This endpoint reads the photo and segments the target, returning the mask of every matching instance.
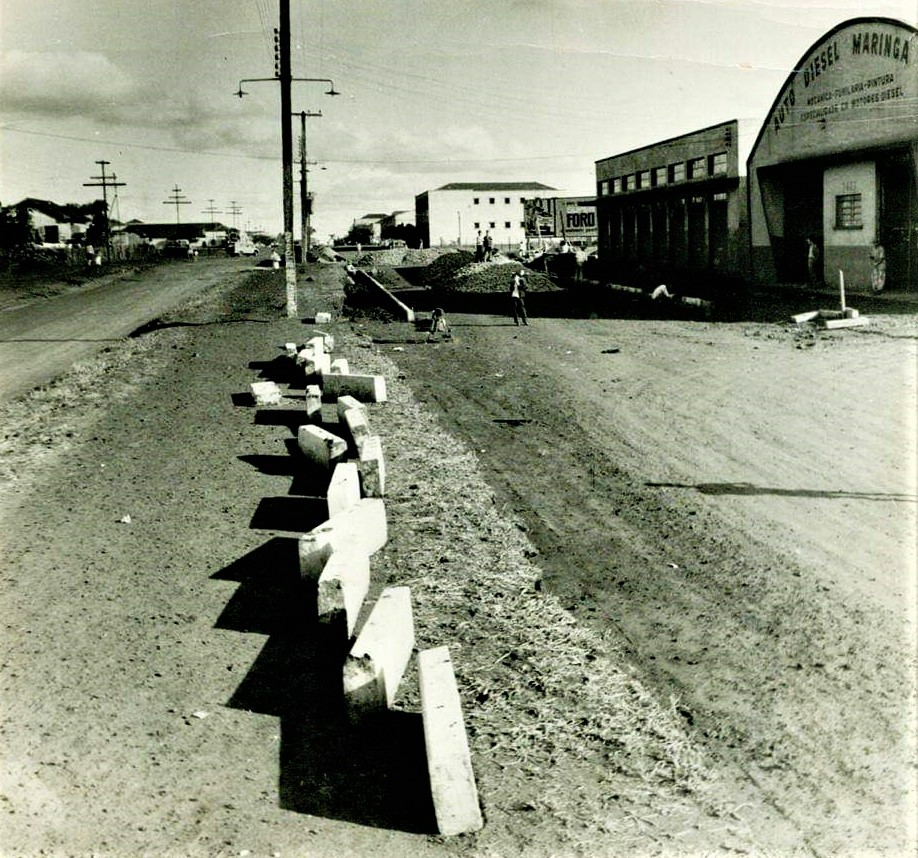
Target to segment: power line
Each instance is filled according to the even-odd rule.
[[[109,219],[108,188],[124,187],[126,183],[117,181],[117,177],[113,174],[106,176],[106,168],[111,162],[103,159],[95,161],[101,168],[101,176],[93,176],[91,182],[84,182],[82,186],[91,187],[101,187],[103,192],[104,214],[103,235],[107,263],[111,261],[111,244]]]
[[[169,199],[163,202],[163,204],[170,205],[174,205],[176,210],[176,226],[179,227],[179,213],[181,205],[190,205],[192,201],[188,200],[181,192],[183,190],[176,185],[174,185]]]

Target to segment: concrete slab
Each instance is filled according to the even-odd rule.
[[[305,349],[299,355],[305,355],[301,364],[306,377],[321,376],[330,372],[330,366],[331,360],[329,355],[323,352],[316,352],[310,349]]]
[[[330,372],[334,374],[341,374],[346,375],[350,373],[348,360],[344,358],[338,358],[338,359],[331,361]]]
[[[383,402],[387,400],[385,376],[345,374],[329,374],[323,378],[323,392],[326,397],[333,399],[343,395],[349,395],[363,402]]]
[[[327,312],[317,312],[314,317],[316,324],[326,324],[331,322],[332,318],[331,313]]]
[[[431,788],[438,827],[441,834],[449,836],[480,830],[483,823],[459,695],[448,647],[442,646],[422,651],[419,656],[419,675],[421,704]]]
[[[307,422],[316,424],[322,422],[322,391],[320,385],[307,385],[305,395],[305,406]]]
[[[321,336],[314,336],[307,341],[306,348],[311,349],[316,354],[323,354],[326,352],[325,345],[325,339]]]
[[[296,343],[289,342],[284,344],[284,349],[287,356],[295,359],[299,349]]]
[[[869,318],[864,316],[850,318],[828,319],[824,321],[825,328],[830,329],[848,328],[853,327],[862,326],[870,324]]]
[[[297,441],[300,451],[311,461],[323,467],[331,468],[347,454],[348,446],[346,441],[320,426],[312,425],[303,425],[298,428],[297,435]]]
[[[343,395],[338,397],[336,407],[338,422],[343,424],[345,422],[344,415],[348,409],[355,408],[366,411],[366,405],[354,397],[349,395]]]
[[[321,623],[335,623],[344,618],[348,639],[353,635],[362,605],[368,591],[370,578],[370,563],[368,554],[359,546],[348,545],[332,553],[328,559],[318,579],[317,598],[318,617]]]
[[[335,468],[327,490],[327,498],[329,519],[357,504],[361,500],[360,478],[359,469],[356,462],[340,462]]]
[[[275,382],[268,381],[251,383],[250,387],[253,398],[257,406],[277,405],[281,403],[282,399],[282,394],[279,388]]]
[[[352,545],[371,555],[384,546],[387,540],[387,524],[384,504],[381,499],[364,498],[354,505],[339,513],[299,538],[299,561],[301,578],[316,580],[333,552],[345,546]]]
[[[385,484],[386,480],[384,460],[381,439],[378,435],[365,434],[357,440],[358,458],[362,492],[367,497],[379,498],[385,496]],[[352,410],[347,415],[359,414],[359,412]]]
[[[376,603],[345,661],[343,675],[345,700],[351,717],[358,717],[391,706],[412,653],[415,640],[409,587],[394,587],[385,589]]]
[[[344,416],[343,425],[339,426],[342,435],[347,437],[351,445],[351,449],[359,453],[359,448],[360,442],[371,434],[368,419],[368,415],[366,409],[362,408],[351,408],[344,411]]]

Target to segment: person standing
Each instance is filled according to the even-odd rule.
[[[526,283],[525,279],[526,273],[524,269],[521,269],[514,274],[510,288],[510,293],[513,317],[514,321],[517,326],[521,324],[528,326],[528,321],[525,306]]]
[[[821,281],[818,271],[819,267],[819,248],[812,237],[807,237],[806,241],[807,245],[807,266],[808,286],[815,287],[819,285]]]
[[[878,292],[883,290],[885,286],[886,274],[886,267],[885,250],[878,240],[876,240],[870,252],[869,256],[871,263],[871,284],[874,292]]]
[[[484,260],[484,253],[482,236],[480,230],[478,230],[476,235],[475,254],[475,262],[480,262]]]
[[[492,254],[492,239],[489,231],[486,231],[483,240],[484,261],[490,261]]]

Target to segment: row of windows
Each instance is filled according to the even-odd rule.
[[[513,226],[510,221],[504,221],[504,228],[509,229]],[[488,222],[488,229],[496,229],[496,222]],[[481,228],[482,224],[479,222],[474,222],[474,228],[477,230]],[[525,228],[525,222],[521,221],[520,226],[521,228]]]
[[[663,186],[689,180],[727,175],[727,152],[721,152],[636,172],[599,182],[599,195],[614,194]]]
[[[491,196],[488,200],[488,204],[492,205],[496,203],[496,198]],[[511,198],[509,197],[503,197],[503,204],[511,204]],[[475,197],[473,200],[473,204],[478,205],[481,203],[481,198]],[[521,197],[519,202],[525,204],[525,198]]]
[[[862,197],[860,193],[837,195],[835,199],[835,229],[863,229]]]

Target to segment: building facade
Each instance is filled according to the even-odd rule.
[[[516,247],[525,237],[524,203],[527,199],[555,189],[538,182],[482,183],[453,183],[419,194],[415,200],[416,225],[421,239],[427,247],[457,243],[461,246],[474,246],[478,232],[482,235],[489,233],[497,247]]]
[[[875,290],[873,275],[878,257],[884,258],[884,288],[895,290],[918,290],[918,30],[902,22],[883,18],[859,18],[842,23],[817,41],[797,63],[778,94],[754,144],[747,166],[750,218],[752,279],[761,285],[807,282],[808,238],[819,248],[815,276],[829,284],[837,284],[842,271],[847,290]]]
[[[598,244],[599,261],[607,275],[630,279],[644,277],[676,284],[701,275],[744,276],[748,265],[746,181],[740,170],[738,120],[733,120],[596,161]]]

